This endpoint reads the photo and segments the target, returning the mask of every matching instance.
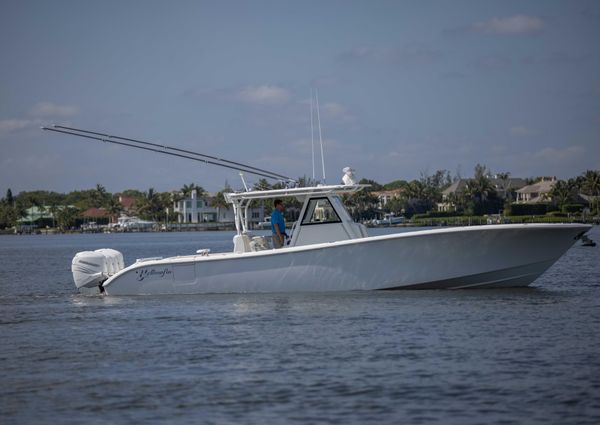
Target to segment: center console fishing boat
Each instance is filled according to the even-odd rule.
[[[396,289],[448,289],[521,287],[529,285],[564,254],[591,226],[579,224],[509,224],[431,229],[369,237],[364,224],[354,223],[340,196],[358,192],[366,186],[356,183],[351,169],[345,167],[344,184],[286,188],[274,190],[233,192],[224,196],[234,209],[236,234],[233,238],[233,252],[215,253],[205,248],[186,256],[140,259],[125,268],[122,253],[111,249],[79,252],[72,260],[72,270],[76,287],[83,291],[91,290],[109,295],[173,294],[321,291],[387,290]],[[273,249],[268,237],[252,234],[248,225],[248,212],[252,202],[292,196],[303,203],[299,218],[293,225],[289,239],[283,248]],[[194,159],[191,152],[98,133],[56,126],[48,130]],[[264,176],[267,171],[212,157],[201,160],[225,166]]]

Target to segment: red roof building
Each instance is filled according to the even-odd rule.
[[[119,195],[119,201],[123,207],[124,210],[128,211],[132,209],[135,203],[135,198],[126,196]]]
[[[93,207],[95,208],[90,208],[86,210],[81,215],[85,218],[102,218],[109,217],[109,214],[107,210],[103,208],[97,208]]]

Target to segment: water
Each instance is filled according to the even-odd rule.
[[[123,252],[128,263],[139,257],[186,254],[207,247],[216,251],[231,249],[231,232],[200,233],[32,236],[0,236],[0,424],[112,424],[116,423],[189,424],[316,424],[410,423],[415,424],[547,424],[600,424],[600,249],[575,246],[530,288],[515,290],[352,292],[339,294],[253,294],[144,297],[86,297],[76,294],[69,269],[72,256],[78,251],[110,246]],[[600,242],[600,229],[594,228],[591,237]]]

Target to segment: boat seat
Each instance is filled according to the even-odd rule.
[[[269,249],[269,243],[266,236],[256,236],[254,237],[253,237],[250,243],[250,247],[252,251],[261,251]]]
[[[247,233],[246,233],[239,235],[235,235],[233,239],[234,245],[234,253],[243,253],[250,252],[252,251],[250,243],[250,236],[252,236]]]

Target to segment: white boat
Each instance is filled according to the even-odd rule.
[[[257,226],[258,229],[271,229],[271,217],[265,217],[264,221],[258,223]]]
[[[157,226],[157,222],[151,221],[143,220],[138,217],[134,216],[129,216],[122,214],[118,219],[117,223],[114,223],[108,227],[110,227],[124,231],[133,231],[150,230]]]
[[[406,221],[404,216],[397,216],[393,213],[386,213],[383,219],[379,220],[375,220],[375,225],[380,226],[388,226],[393,225],[402,224]]]
[[[76,285],[79,289],[92,288],[109,295],[229,293],[258,292],[383,290],[393,289],[478,288],[522,287],[530,284],[563,255],[591,226],[579,224],[517,224],[446,228],[369,237],[363,225],[352,221],[340,198],[340,194],[357,192],[363,185],[351,184],[233,193],[227,194],[226,199],[233,205],[237,233],[234,237],[234,252],[212,254],[207,248],[187,256],[141,259],[123,269],[121,254],[113,250],[80,253],[73,259],[72,268]],[[247,212],[252,201],[290,196],[304,200],[300,218],[293,226],[289,243],[282,249],[271,249],[267,237],[252,235],[249,230]]]
[[[446,228],[369,237],[365,225],[354,223],[339,196],[363,190],[365,185],[356,184],[352,168],[344,168],[343,185],[322,185],[294,188],[295,181],[281,174],[212,156],[159,144],[70,127],[54,125],[42,129],[50,131],[197,161],[239,171],[246,188],[243,172],[285,182],[289,188],[275,190],[238,192],[225,194],[226,200],[232,204],[237,234],[233,237],[234,251],[229,253],[211,253],[209,249],[201,249],[192,255],[164,258],[145,258],[125,268],[122,253],[112,249],[79,252],[71,262],[75,285],[83,292],[94,291],[112,295],[230,293],[253,292],[345,291],[363,290],[520,287],[529,285],[564,254],[592,226],[579,224],[517,224]],[[289,240],[283,248],[273,250],[266,236],[253,236],[248,225],[249,207],[253,201],[293,196],[304,203],[298,219],[292,227]]]

